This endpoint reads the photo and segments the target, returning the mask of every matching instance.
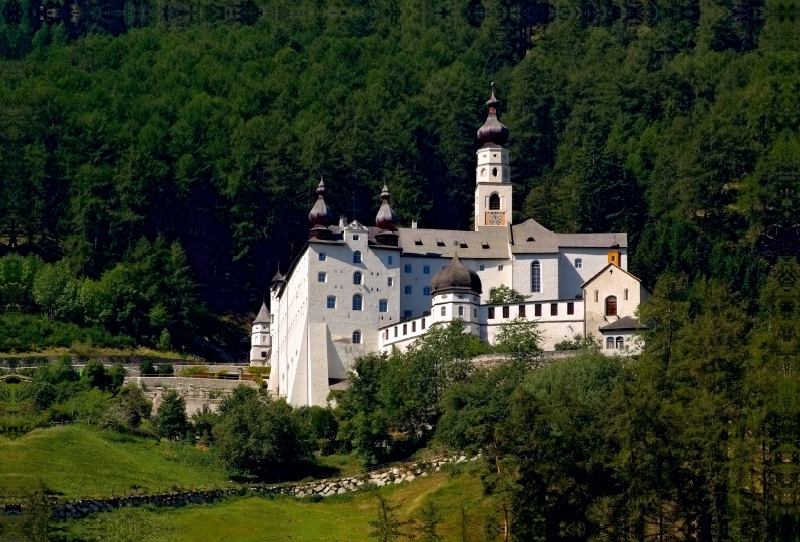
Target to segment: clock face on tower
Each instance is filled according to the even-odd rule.
[[[493,226],[501,226],[505,224],[504,216],[504,212],[500,211],[492,211],[486,213],[486,224]]]

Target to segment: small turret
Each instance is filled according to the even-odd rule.
[[[309,239],[316,239],[323,240],[328,238],[330,233],[328,227],[333,221],[333,216],[324,199],[324,194],[325,188],[323,180],[320,181],[316,190],[317,195],[317,199],[309,214],[309,219],[313,225],[309,232]]]
[[[388,188],[385,184],[381,193],[382,204],[376,217],[376,225],[381,231],[374,237],[379,244],[387,246],[398,246],[398,234],[396,233],[398,217],[392,209],[389,202],[391,197]]]
[[[492,90],[491,97],[486,103],[488,109],[488,113],[486,121],[477,132],[478,139],[485,145],[502,145],[507,141],[510,134],[509,129],[499,121],[497,114],[500,103],[496,98],[494,89],[495,83],[491,83]]]
[[[250,365],[266,366],[270,366],[271,342],[271,336],[270,332],[271,322],[271,315],[265,303],[262,303],[260,310],[253,323],[251,335]]]

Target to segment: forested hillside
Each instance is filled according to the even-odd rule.
[[[562,232],[619,230],[628,232],[633,255],[631,269],[652,286],[663,271],[720,279],[752,303],[776,254],[797,254],[799,243],[794,210],[798,205],[798,34],[793,9],[777,1],[693,0],[599,4],[565,0],[546,5],[519,0],[359,1],[232,4],[203,2],[126,4],[124,14],[149,12],[148,25],[114,37],[95,26],[72,38],[61,23],[35,25],[25,17],[10,17],[12,0],[3,0],[0,77],[0,251],[38,255],[46,262],[62,261],[74,278],[96,280],[130,258],[141,238],[162,240],[185,252],[193,287],[184,290],[219,311],[242,314],[257,308],[278,265],[285,270],[305,240],[314,187],[322,175],[334,212],[372,224],[383,182],[389,185],[402,223],[418,220],[422,227],[470,228],[477,127],[481,125],[490,82],[495,79],[510,137],[517,220],[531,217]],[[148,322],[145,332],[130,333],[131,323],[108,328],[157,340],[163,324]],[[186,333],[176,312],[166,320],[174,336]],[[154,304],[143,303],[130,317],[146,322]]]

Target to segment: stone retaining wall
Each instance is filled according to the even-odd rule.
[[[153,404],[153,412],[156,412],[162,401],[164,390],[173,389],[185,399],[187,416],[191,416],[196,413],[216,412],[224,399],[231,394],[234,388],[243,385],[257,389],[258,385],[255,381],[194,378],[186,377],[125,377],[124,384],[135,384],[144,390],[145,395]]]
[[[99,512],[109,512],[121,507],[155,506],[160,507],[180,507],[192,504],[205,504],[217,502],[236,495],[243,495],[248,492],[265,495],[285,495],[300,498],[316,496],[322,498],[346,493],[373,486],[382,487],[387,485],[404,483],[439,472],[443,466],[477,460],[481,455],[468,459],[462,455],[409,463],[378,470],[349,478],[325,479],[308,482],[271,485],[258,484],[243,488],[236,488],[121,497],[106,499],[89,499],[72,501],[53,507],[53,517],[60,519],[80,519]]]

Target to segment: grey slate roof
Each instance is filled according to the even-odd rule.
[[[476,272],[465,267],[460,261],[457,254],[451,261],[451,263],[435,274],[431,280],[430,285],[433,294],[443,291],[454,289],[466,289],[478,294],[482,294],[482,286],[480,278]]]
[[[602,332],[605,331],[614,331],[631,330],[646,329],[643,325],[633,318],[629,316],[627,316],[598,329]]]
[[[502,227],[486,227],[476,231],[446,230],[431,229],[403,228],[398,229],[400,239],[399,244],[404,256],[417,256],[451,258],[458,254],[459,258],[476,259],[504,259],[509,257],[508,246],[507,229]]]
[[[549,230],[531,218],[524,222],[511,227],[511,254],[532,253],[557,253],[560,248],[610,248],[612,244],[616,243],[622,248],[627,248],[627,233],[568,234],[560,234]]]
[[[271,323],[271,315],[269,312],[265,303],[262,303],[260,310],[253,323],[254,324]]]

